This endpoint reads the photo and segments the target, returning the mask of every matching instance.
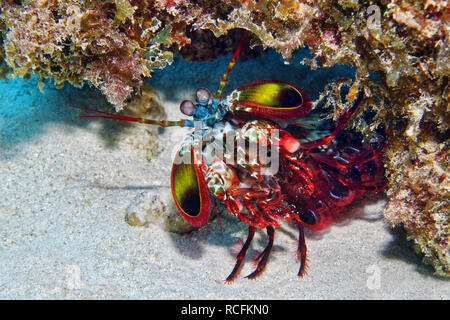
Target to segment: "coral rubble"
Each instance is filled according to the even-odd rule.
[[[208,39],[208,32],[218,38],[235,29],[247,29],[253,34],[253,42],[277,50],[288,62],[296,48],[307,46],[316,58],[303,61],[313,66],[325,68],[338,64],[350,64],[356,68],[356,86],[365,87],[367,103],[374,111],[376,125],[383,119],[391,139],[385,155],[386,166],[390,172],[389,201],[384,215],[388,224],[404,226],[416,247],[440,275],[450,275],[449,246],[449,183],[448,174],[449,120],[449,17],[448,0],[365,0],[361,1],[349,0],[131,0],[34,0],[14,1],[10,0],[2,3],[0,15],[0,58],[5,59],[0,66],[0,77],[10,70],[14,75],[26,78],[32,73],[37,73],[40,79],[52,78],[58,87],[67,81],[74,85],[80,85],[86,82],[99,88],[118,111],[135,94],[154,68],[163,68],[172,61],[173,53],[179,53],[194,60],[202,60],[222,54],[204,44],[188,48],[192,39]],[[376,72],[381,81],[377,84],[368,77]],[[369,129],[360,121],[353,124],[364,131]]]

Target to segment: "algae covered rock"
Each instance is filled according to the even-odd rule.
[[[150,41],[158,35],[157,19],[145,21],[145,36],[137,38],[129,26],[125,26],[123,22],[128,21],[134,11],[127,7],[128,1],[60,1],[56,0],[40,1],[22,1],[20,5],[12,1],[2,5],[0,17],[2,24],[3,48],[6,62],[12,69],[13,75],[28,78],[32,73],[39,74],[39,87],[43,87],[43,78],[53,78],[56,87],[62,87],[66,81],[76,86],[80,86],[85,82],[101,89],[108,99],[117,109],[121,109],[126,101],[143,83],[143,78],[149,76],[152,68],[162,67],[171,62],[172,55],[161,49],[159,45],[166,41],[164,37],[158,38],[158,43]]]

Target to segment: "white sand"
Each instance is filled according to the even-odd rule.
[[[126,210],[139,194],[168,192],[172,148],[181,129],[166,129],[163,135],[167,145],[162,153],[150,162],[127,140],[134,131],[115,124],[94,120],[80,120],[75,117],[79,113],[71,109],[72,105],[97,107],[106,105],[96,90],[67,88],[60,90],[46,89],[43,95],[37,90],[35,81],[12,80],[7,83],[1,81],[0,120],[0,299],[117,299],[396,299],[448,299],[450,295],[448,282],[432,276],[431,269],[421,264],[420,260],[400,238],[395,237],[381,219],[383,200],[360,209],[356,217],[319,234],[308,233],[309,264],[308,275],[300,280],[296,275],[298,269],[292,244],[298,235],[289,224],[277,230],[275,247],[264,274],[253,282],[242,277],[253,270],[249,260],[233,285],[225,285],[222,281],[232,269],[234,262],[229,249],[237,238],[246,236],[247,227],[229,214],[222,216],[222,234],[216,220],[198,231],[183,235],[166,232],[158,225],[151,225],[147,228],[129,226],[124,219]],[[206,86],[214,90],[227,62],[227,57],[211,63],[191,65],[185,62],[179,62],[154,76],[149,83],[160,92],[163,104],[172,110],[197,87]],[[269,54],[262,59],[238,64],[231,76],[231,88],[259,79],[276,79],[289,81],[298,85],[314,96],[323,88],[329,76],[336,77],[336,70],[311,73],[306,67],[284,66],[277,55]],[[260,232],[253,244],[253,250],[265,245],[264,233]],[[168,115],[173,119],[180,115],[172,111]]]

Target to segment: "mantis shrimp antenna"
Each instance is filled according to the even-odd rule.
[[[244,32],[239,43],[238,47],[230,61],[226,70],[222,77],[221,76],[219,87],[217,91],[214,95],[215,98],[221,99],[222,95],[222,91],[228,81],[228,75],[234,66],[237,58],[238,57],[248,34],[248,30],[244,30]]]
[[[103,118],[131,122],[135,122],[147,124],[157,125],[163,127],[176,126],[183,127],[187,126],[188,127],[192,127],[192,121],[186,120],[173,121],[163,120],[155,120],[143,118],[125,116],[92,109],[74,106],[73,108],[82,109],[80,110],[90,111],[98,114],[92,115],[82,115],[78,118]]]

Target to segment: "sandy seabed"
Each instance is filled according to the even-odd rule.
[[[77,119],[78,112],[70,106],[104,108],[107,104],[99,92],[89,88],[78,89],[68,86],[56,91],[49,83],[42,94],[36,87],[36,78],[26,81],[19,79],[0,82],[0,299],[408,299],[450,299],[449,282],[433,276],[431,268],[424,265],[408,246],[401,234],[391,231],[381,218],[385,200],[381,197],[361,204],[353,218],[334,225],[320,233],[307,232],[308,258],[308,274],[301,280],[296,275],[299,266],[295,260],[293,245],[297,236],[295,228],[287,223],[277,230],[274,248],[265,272],[255,281],[244,279],[253,269],[248,259],[239,277],[231,286],[222,283],[235,264],[229,249],[238,238],[245,238],[248,227],[229,214],[222,215],[222,233],[216,220],[197,231],[182,235],[165,231],[159,224],[133,228],[124,221],[126,210],[138,196],[150,192],[168,193],[170,189],[170,169],[175,141],[184,134],[186,129],[172,128],[161,130],[162,152],[149,162],[142,150],[130,141],[130,135],[136,134],[132,127],[103,120]],[[272,79],[287,81],[302,87],[314,100],[327,83],[341,76],[352,75],[351,70],[340,66],[326,71],[311,71],[296,60],[289,66],[284,65],[279,56],[271,52],[261,58],[238,63],[230,76],[228,90],[255,80]],[[180,101],[191,97],[196,88],[203,86],[215,91],[220,77],[228,62],[229,56],[208,63],[189,63],[177,59],[172,66],[154,73],[148,84],[157,90],[171,120],[182,116],[177,110]],[[251,251],[265,246],[265,232],[259,231]]]

